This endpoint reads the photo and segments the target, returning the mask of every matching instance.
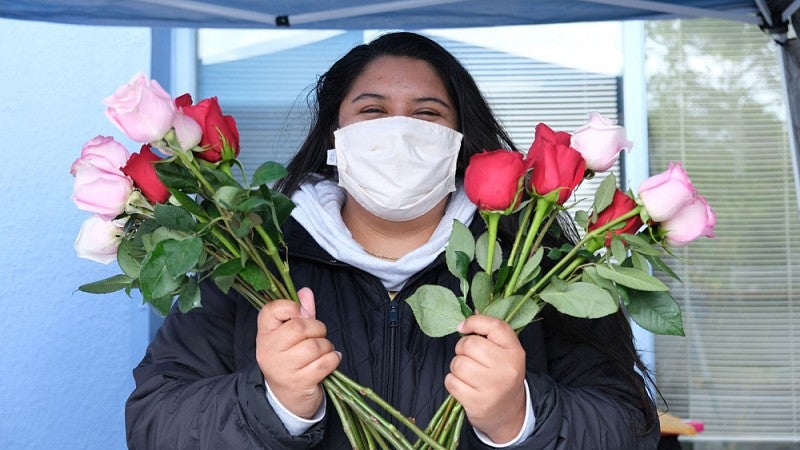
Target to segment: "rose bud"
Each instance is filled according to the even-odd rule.
[[[515,206],[514,201],[518,191],[520,178],[525,174],[526,170],[523,164],[523,156],[519,152],[500,149],[498,150],[479,153],[472,156],[465,172],[464,183],[465,191],[469,199],[482,211],[503,211]]]
[[[80,229],[77,237],[74,243],[74,247],[78,256],[82,258],[87,259],[104,264],[107,264],[116,259],[117,252],[123,233],[123,225],[122,221],[114,220],[105,220],[98,216],[92,216],[84,221]]]
[[[588,231],[591,232],[599,228],[630,212],[637,207],[635,200],[627,195],[619,189],[616,188],[611,204],[597,214],[596,220],[588,225]],[[634,234],[644,225],[638,213],[636,215],[626,220],[621,228],[614,227],[606,233],[605,245],[609,247],[611,240],[612,234]]]
[[[671,218],[683,208],[695,202],[696,191],[686,172],[679,163],[671,162],[667,170],[645,180],[638,189],[638,195],[651,220],[655,222],[662,222]]]
[[[201,101],[196,105],[182,106],[182,112],[197,123],[202,130],[202,138],[199,145],[206,150],[197,153],[197,156],[210,162],[216,162],[223,159],[224,143],[233,151],[233,157],[239,154],[239,133],[234,118],[229,115],[223,115],[216,96]],[[179,103],[184,104],[186,99],[182,98]]]
[[[103,100],[107,108],[105,112],[110,121],[123,131],[128,137],[137,142],[148,143],[162,139],[172,126],[175,107],[173,99],[155,80],[148,80],[141,71],[127,84],[121,87],[112,95]]]
[[[153,164],[154,163],[161,160],[157,155],[152,152],[149,144],[144,144],[139,153],[131,155],[127,165],[121,170],[133,180],[134,184],[148,200],[154,203],[163,203],[167,201],[170,195],[168,189],[158,177]]]
[[[701,236],[712,238],[715,237],[713,229],[716,224],[716,216],[704,197],[700,196],[695,196],[695,202],[683,208],[676,214],[667,220],[661,222],[661,226],[666,232],[665,240],[668,245],[675,247],[681,247],[686,245]]]
[[[556,203],[563,204],[571,195],[574,190],[582,181],[585,173],[585,162],[580,153],[566,145],[535,139],[526,158],[526,166],[532,168],[530,190],[542,197],[557,191]]]
[[[595,172],[604,172],[611,168],[617,160],[622,150],[630,150],[634,144],[626,138],[626,131],[622,126],[616,125],[616,121],[605,118],[596,111],[589,114],[589,122],[573,132],[570,143],[571,147],[581,153],[586,161],[586,167]]]

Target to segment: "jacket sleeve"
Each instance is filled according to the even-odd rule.
[[[600,345],[618,345],[612,341],[620,336],[609,332],[608,322],[619,319],[610,317],[588,322],[584,319],[562,318],[556,326],[544,327],[545,351],[547,355],[547,369],[542,371],[530,370],[527,375],[536,422],[534,433],[512,448],[516,449],[559,450],[603,449],[616,450],[657,449],[659,434],[658,423],[646,430],[645,410],[655,414],[655,404],[642,405],[635,384],[645,382],[634,370],[632,359],[627,373],[620,369],[624,364],[615,363],[609,353],[603,352],[584,339],[573,339],[563,335],[560,329],[566,325],[588,326],[588,331],[594,335]],[[471,448],[484,448],[473,434]]]
[[[301,435],[291,437],[267,400],[263,376],[257,364],[236,370],[233,356],[236,301],[226,297],[207,283],[202,287],[203,307],[184,314],[174,309],[167,317],[148,348],[145,356],[134,372],[136,387],[126,403],[126,427],[128,447],[132,449],[168,448],[173,449],[265,448],[272,449],[310,449],[322,440],[325,419]]]

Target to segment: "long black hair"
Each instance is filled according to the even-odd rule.
[[[482,151],[502,148],[516,150],[511,139],[495,117],[488,103],[471,75],[455,57],[436,42],[424,36],[408,32],[396,32],[383,35],[368,43],[356,46],[331,66],[329,70],[318,79],[314,96],[310,102],[313,121],[309,133],[297,153],[287,165],[288,175],[275,186],[287,195],[291,195],[309,174],[317,174],[330,179],[334,175],[333,168],[326,164],[326,150],[333,148],[333,133],[338,127],[338,115],[340,105],[349,92],[354,82],[375,59],[384,56],[407,57],[427,62],[435,71],[443,83],[458,115],[458,131],[463,133],[462,146],[457,165],[457,178],[461,179],[471,156]]]

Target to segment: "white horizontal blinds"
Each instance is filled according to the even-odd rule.
[[[436,38],[440,43],[456,55],[474,77],[498,117],[520,150],[527,151],[534,137],[535,126],[541,121],[556,131],[571,132],[587,122],[589,112],[596,111],[611,119],[618,119],[621,92],[619,78],[611,75],[592,73],[458,42]],[[605,176],[599,175],[593,179],[585,181],[576,192],[575,199],[589,199],[579,204],[580,209],[588,209],[591,204],[591,195]],[[612,170],[619,174],[618,164]]]
[[[681,160],[699,191],[706,196],[717,214],[716,239],[703,239],[675,252],[680,259],[670,261],[684,283],[668,281],[682,308],[687,337],[655,337],[656,381],[673,414],[705,421],[705,431],[696,437],[695,449],[734,448],[736,441],[747,448],[786,449],[786,442],[800,443],[800,300],[796,297],[800,275],[800,223],[781,97],[780,71],[774,47],[767,36],[754,26],[713,20],[647,22],[650,173],[662,172],[670,161]]]
[[[317,78],[337,59],[353,46],[363,40],[363,32],[353,31],[309,43],[306,37],[295,37],[297,45],[281,41],[279,51],[274,51],[275,45],[264,43],[261,52],[249,46],[241,59],[231,55],[226,61],[212,64],[200,64],[198,72],[198,87],[201,98],[214,95],[219,97],[224,113],[234,115],[239,130],[242,150],[239,158],[251,173],[263,162],[270,160],[286,163],[295,154],[306,135],[310,124],[307,99],[309,94],[313,94]]]

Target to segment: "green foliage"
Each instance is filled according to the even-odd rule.
[[[423,285],[406,300],[411,307],[419,326],[426,335],[433,337],[441,337],[455,332],[458,324],[466,318],[459,301],[455,294],[449,289],[435,285]]]

